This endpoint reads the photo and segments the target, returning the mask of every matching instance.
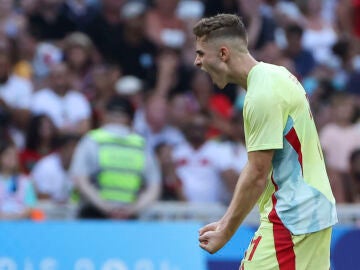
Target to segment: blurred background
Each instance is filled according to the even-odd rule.
[[[0,269],[83,269],[139,269],[236,269],[258,220],[255,208],[241,229],[245,231],[237,240],[240,246],[229,244],[223,253],[213,256],[204,255],[196,246],[196,230],[202,223],[212,221],[222,216],[231,198],[233,188],[247,160],[242,123],[242,109],[245,91],[237,86],[229,84],[222,92],[214,86],[207,75],[193,67],[195,55],[192,27],[201,17],[224,13],[236,13],[242,17],[249,33],[249,49],[257,60],[284,66],[294,74],[305,88],[317,126],[333,191],[338,204],[339,224],[335,229],[332,247],[333,269],[360,269],[360,263],[354,254],[360,243],[360,155],[360,0],[93,0],[0,0],[0,243]],[[138,191],[147,193],[150,198],[142,207],[110,213],[87,208],[88,194],[77,180],[78,172],[89,172],[89,179],[95,177],[90,152],[83,151],[89,132],[109,124],[108,105],[116,95],[130,102],[132,109],[128,125],[145,139],[147,157],[144,163],[150,168]],[[151,264],[151,258],[158,258],[158,254],[149,255],[149,260],[132,266],[114,262],[102,267],[98,255],[90,255],[91,248],[108,239],[104,246],[110,250],[116,249],[111,237],[96,239],[97,231],[108,235],[107,224],[111,224],[116,232],[131,235],[131,226],[154,236],[160,227],[158,246],[164,257],[179,258],[179,266]],[[89,244],[83,247],[89,258],[78,265],[66,250],[50,256],[46,251],[49,247],[40,241],[65,241],[63,245],[84,243],[82,237],[77,243],[71,236],[87,230],[82,224],[89,224]],[[167,232],[185,232],[177,241],[189,240],[173,254],[161,242],[162,237],[173,237]],[[123,260],[135,260],[137,249],[113,255]],[[191,246],[200,258],[184,260],[186,245]],[[34,254],[24,247],[39,240],[39,245]],[[139,240],[135,245],[141,245],[145,255],[152,252]],[[186,229],[193,221],[195,236]],[[91,222],[101,219],[101,229]],[[60,237],[62,233],[70,235],[66,241]],[[53,222],[60,226],[54,234]],[[178,223],[186,227],[174,231]],[[43,261],[48,256],[59,259]]]

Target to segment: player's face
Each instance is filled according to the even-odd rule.
[[[194,63],[194,65],[200,68],[209,74],[214,84],[216,84],[221,90],[225,87],[227,83],[225,73],[223,69],[223,62],[220,57],[220,51],[215,44],[208,43],[203,41],[203,38],[198,38],[196,41],[196,57]]]

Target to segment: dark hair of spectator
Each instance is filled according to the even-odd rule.
[[[291,24],[287,26],[285,30],[286,34],[296,34],[300,36],[300,38],[303,34],[303,30],[304,31],[302,27],[297,24]]]
[[[132,103],[126,98],[122,97],[118,95],[115,95],[111,98],[110,98],[105,107],[106,111],[109,112],[119,112],[124,113],[128,115],[130,119],[133,119],[135,113],[135,109]]]
[[[166,142],[160,142],[156,144],[154,148],[155,153],[158,154],[159,154],[162,149],[168,145]]]
[[[350,158],[350,163],[356,162],[354,161],[358,158],[360,158],[360,148],[355,150],[351,153]]]
[[[10,147],[15,146],[14,142],[10,139],[4,139],[0,140],[0,154],[1,156],[4,152],[6,150]]]
[[[70,143],[75,142],[75,143],[78,142],[81,137],[80,135],[76,134],[69,133],[67,134],[62,134],[56,137],[54,145],[55,147],[55,149],[59,149],[65,146]]]
[[[44,114],[41,114],[37,115],[33,115],[30,120],[28,126],[26,133],[26,141],[25,145],[27,149],[36,151],[40,145],[40,129],[42,122],[43,118],[47,118],[49,117]],[[51,144],[52,149],[55,145],[55,141],[56,133],[55,135]],[[54,129],[55,131],[55,126]]]

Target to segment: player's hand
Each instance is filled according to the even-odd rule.
[[[215,231],[217,229],[218,225],[219,222],[214,222],[209,224],[208,224],[203,227],[199,230],[199,234],[200,236],[204,234],[205,232],[210,231]]]
[[[224,231],[219,229],[219,222],[215,222],[205,226],[199,230],[199,242],[200,242],[199,246],[205,250],[212,254],[216,252],[224,246],[228,240]]]

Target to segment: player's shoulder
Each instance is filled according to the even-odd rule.
[[[286,95],[287,91],[283,91],[287,86],[291,73],[283,67],[271,64],[263,63],[259,63],[254,70],[251,71],[249,80],[248,81],[248,87],[247,92],[245,98],[245,103],[252,104],[256,105],[256,107],[260,107],[264,106],[268,107],[272,104],[277,104],[283,100],[282,96]]]
[[[275,81],[280,80],[283,78],[289,77],[290,73],[285,67],[267,63],[261,62],[260,63],[253,67],[249,74],[250,76],[251,82],[260,83],[267,83]]]

